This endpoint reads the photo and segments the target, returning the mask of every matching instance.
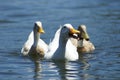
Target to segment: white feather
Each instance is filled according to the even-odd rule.
[[[30,49],[33,44],[34,40],[33,39],[33,30],[29,35],[28,39],[27,40],[24,44],[21,50],[21,52],[23,55],[27,55]]]
[[[61,29],[61,25],[60,28],[57,30],[53,39],[49,44],[48,48],[48,52],[46,53],[45,54],[45,58],[47,59],[51,59],[51,58],[55,52],[59,45],[59,38]]]

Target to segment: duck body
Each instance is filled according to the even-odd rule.
[[[55,52],[52,56],[52,59],[55,60],[64,60],[73,61],[78,60],[78,56],[77,49],[71,42],[71,41],[66,39],[61,36],[60,38],[58,47]],[[61,38],[62,38],[62,39],[61,40]],[[64,39],[65,39],[65,40],[64,41]]]
[[[72,44],[70,40],[68,40],[69,38],[69,33],[73,34],[74,33],[79,33],[79,31],[75,30],[74,29],[71,24],[65,24],[64,26],[59,28],[57,31],[53,40],[50,44],[50,48],[49,47],[48,53],[45,54],[45,58],[48,59],[59,60],[63,60],[74,61],[78,59],[78,57],[77,48]],[[55,44],[56,48],[52,47],[53,45],[54,46]],[[52,45],[51,47],[51,43]]]
[[[86,41],[85,39],[81,41],[78,41],[77,51],[80,53],[89,53],[94,51],[95,49],[94,45],[89,41]],[[82,45],[81,46],[81,44],[82,44]]]
[[[36,60],[38,58],[43,58],[45,53],[47,52],[48,48],[47,44],[41,39],[40,38],[37,45],[35,45],[33,44],[30,49],[28,53],[29,56],[31,56],[35,58],[36,56]]]
[[[37,21],[35,24],[35,25],[32,32],[30,34],[27,41],[25,43],[21,51],[21,52],[24,56],[28,55],[29,56],[38,56],[43,57],[44,55],[44,53],[46,53],[48,49],[48,47],[46,43],[41,39],[40,38],[40,34],[44,33],[44,30],[43,30],[41,22]]]

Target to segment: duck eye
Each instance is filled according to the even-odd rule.
[[[89,41],[89,37],[88,39],[85,40],[88,41]]]
[[[63,26],[63,28],[66,28],[66,26]]]
[[[36,22],[35,25],[36,26],[37,26]]]

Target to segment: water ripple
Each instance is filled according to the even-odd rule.
[[[1,21],[0,19],[0,24],[2,24],[5,23],[3,24],[8,23],[15,23],[17,21],[14,21],[6,19],[2,19]]]
[[[37,1],[33,0],[18,0],[12,0],[14,1],[8,0],[1,0],[0,7],[0,45],[1,43],[0,50],[0,79],[3,80],[17,80],[15,79],[24,80],[78,80],[103,80],[101,79],[110,80],[119,80],[120,76],[119,74],[120,72],[120,43],[119,45],[120,39],[120,18],[119,14],[120,14],[119,0],[115,1],[116,0],[77,0],[79,1],[71,0],[52,0],[48,2],[47,0],[41,0]],[[78,61],[70,62],[53,61],[49,61],[43,60],[36,63],[32,61],[27,57],[24,57],[20,55],[20,51],[22,46],[33,27],[33,23],[38,20],[40,20],[43,22],[43,26],[46,32],[46,34],[42,36],[41,36],[45,41],[49,43],[50,37],[51,39],[54,35],[55,31],[58,29],[59,25],[61,25],[67,23],[71,23],[76,29],[79,24],[84,24],[88,26],[87,29],[90,34],[91,40],[95,45],[96,49],[92,54],[86,54],[82,55]]]

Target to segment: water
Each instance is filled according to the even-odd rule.
[[[120,80],[120,25],[120,7],[119,9],[120,1],[118,0],[49,0],[51,1],[45,0],[12,0],[0,0],[0,55],[0,79],[3,80]],[[46,34],[42,35],[41,37],[47,44],[48,42],[49,44],[50,38],[53,38],[55,32],[59,27],[59,25],[62,25],[66,23],[71,23],[76,29],[79,24],[85,24],[87,27],[91,40],[94,44],[96,48],[96,49],[93,54],[88,54],[81,56],[80,60],[73,62],[56,62],[43,60],[38,63],[33,63],[31,60],[20,55],[20,51],[22,46],[26,40],[33,27],[33,23],[39,20],[43,22],[43,26],[46,32]]]

